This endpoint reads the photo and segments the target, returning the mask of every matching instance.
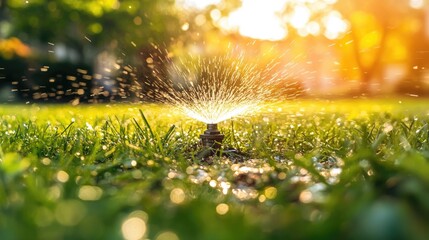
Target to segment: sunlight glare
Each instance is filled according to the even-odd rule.
[[[410,7],[416,9],[421,9],[424,5],[424,0],[410,0],[409,3]]]
[[[310,9],[304,6],[297,6],[294,10],[294,11],[290,18],[290,23],[294,28],[299,29],[305,27],[309,20],[311,16],[311,14]]]
[[[331,11],[328,15],[324,17],[323,21],[326,29],[324,34],[326,38],[330,39],[334,39],[339,38],[340,34],[345,33],[348,29],[349,28],[348,23],[343,20],[341,15],[340,13],[336,11]]]
[[[220,0],[177,0],[176,2],[177,4],[186,8],[191,8],[200,9],[200,10],[205,8],[209,6],[210,5],[216,5],[220,3],[222,1]]]
[[[261,1],[249,0],[243,0],[241,7],[230,14],[228,18],[223,18],[220,22],[221,27],[228,30],[232,30],[237,29],[241,35],[257,39],[271,40],[274,41],[284,39],[288,33],[280,18],[280,14],[279,11],[284,8],[286,1],[272,0]]]
[[[256,39],[276,41],[284,39],[288,36],[288,25],[297,30],[298,35],[305,37],[310,34],[316,36],[322,34],[329,39],[335,39],[339,37],[348,30],[348,24],[339,12],[333,11],[330,5],[334,4],[338,0],[301,0],[297,1],[283,0],[243,0],[241,7],[231,13],[228,17],[221,18],[218,22],[219,26],[228,31],[238,31],[240,35]],[[322,15],[322,21],[318,22],[312,19],[312,17]],[[293,7],[290,13],[283,12],[288,5]]]
[[[316,36],[320,34],[321,29],[319,23],[313,21],[309,23],[306,26],[306,31],[310,34],[314,36]]]
[[[338,0],[301,0],[297,1],[285,0],[242,0],[241,6],[228,15],[223,17],[219,9],[213,9],[210,13],[211,19],[221,28],[230,32],[237,32],[243,36],[263,40],[278,41],[286,38],[289,32],[287,25],[297,30],[298,34],[303,37],[309,35],[317,36],[322,34],[327,38],[332,40],[338,38],[348,30],[348,24],[339,12],[333,11],[330,5],[334,4]],[[178,0],[177,3],[183,7],[202,10],[208,6],[220,4],[222,0]],[[410,0],[410,6],[414,8],[422,7],[423,0]],[[204,15],[199,15],[201,19],[196,19],[196,24],[200,26],[204,24],[206,19]],[[293,6],[292,11],[285,16],[285,10],[287,6]],[[313,17],[322,14],[321,22],[313,20]],[[183,31],[187,30],[186,26],[182,26]]]

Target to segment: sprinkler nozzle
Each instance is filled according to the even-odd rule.
[[[203,132],[205,133],[200,135],[201,142],[203,146],[204,147],[211,148],[215,150],[216,150],[220,149],[223,139],[224,139],[224,135],[220,133],[220,132],[217,127],[217,124],[207,124],[207,130]]]
[[[221,134],[217,127],[217,124],[207,124],[207,129],[204,133],[200,135],[201,143],[203,148],[196,156],[196,158],[209,163],[213,161],[212,157],[216,155],[219,156],[225,156],[236,161],[241,161],[247,156],[237,150],[232,148],[220,150],[224,136],[225,135]]]

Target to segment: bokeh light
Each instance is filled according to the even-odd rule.
[[[69,179],[69,175],[66,171],[60,170],[62,171],[58,171],[56,175],[57,180],[60,182],[64,183],[68,181]]]
[[[224,203],[221,203],[217,205],[216,208],[216,212],[220,215],[224,215],[229,211],[229,207],[228,205]]]
[[[295,29],[300,36],[304,37],[310,34],[316,36],[322,34],[329,39],[337,39],[348,30],[348,23],[338,11],[332,10],[332,5],[337,1],[333,0],[308,0],[298,1],[276,0],[265,1],[257,0],[244,0],[239,8],[233,11],[227,16],[221,18],[217,11],[213,10],[214,15],[213,20],[223,29],[232,32],[236,31],[243,36],[258,39],[276,41],[286,39],[292,29]]]
[[[147,229],[146,223],[144,219],[140,216],[140,211],[136,211],[136,212],[131,213],[129,217],[122,223],[121,229],[123,237],[127,240],[137,240],[141,239],[145,236]]]
[[[313,198],[313,196],[312,192],[308,190],[305,190],[301,192],[299,196],[299,200],[304,203],[308,203],[312,202]]]
[[[161,233],[154,239],[157,240],[179,240],[179,238],[174,232],[170,231],[166,231]]]
[[[85,185],[81,187],[80,188],[78,194],[79,198],[83,200],[90,201],[95,201],[100,199],[103,193],[103,191],[100,187],[96,186]]]
[[[170,193],[170,199],[172,203],[176,204],[180,204],[184,202],[186,197],[185,192],[180,188],[174,188]]]
[[[274,40],[272,41],[284,39],[288,33],[279,16],[279,12],[284,6],[285,1],[271,0],[262,1],[248,0],[244,0],[241,7],[233,12],[227,17],[222,19],[219,23],[222,28],[229,30],[237,30],[243,36],[259,39]]]
[[[266,198],[270,199],[274,199],[277,195],[277,189],[274,187],[267,187],[264,191],[264,196],[265,194]]]
[[[324,35],[329,39],[334,39],[339,38],[340,34],[345,33],[348,29],[348,24],[342,18],[340,13],[336,11],[331,11],[328,15],[323,18],[323,22],[326,28]]]
[[[222,1],[220,0],[177,0],[176,3],[180,6],[187,7],[185,8],[190,8],[203,9],[210,5],[215,5],[220,3]]]
[[[425,3],[424,0],[410,0],[409,3],[411,7],[415,9],[419,9],[423,7]]]

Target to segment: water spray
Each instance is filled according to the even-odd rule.
[[[245,55],[240,53],[236,54],[231,53],[223,56],[195,56],[191,55],[180,58],[171,58],[167,51],[159,55],[159,60],[165,68],[153,68],[152,73],[155,80],[147,84],[154,90],[149,93],[154,99],[176,106],[181,111],[193,119],[207,123],[207,129],[200,136],[201,151],[195,157],[204,161],[211,161],[210,157],[217,156],[226,156],[233,159],[238,155],[242,155],[239,150],[222,147],[224,136],[218,129],[217,123],[224,121],[233,117],[255,111],[267,100],[276,99],[279,93],[276,88],[283,79],[290,79],[290,68],[294,66],[293,60],[284,65],[274,60],[262,65],[251,61],[247,61]],[[156,55],[151,58],[157,59]]]

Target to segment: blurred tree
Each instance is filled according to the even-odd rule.
[[[23,65],[18,69],[14,68],[16,59],[0,59],[2,65],[5,70],[1,77],[14,84],[14,88],[24,89],[23,98],[47,100],[51,98],[60,101],[68,101],[72,99],[86,99],[93,98],[97,94],[111,98],[125,98],[132,82],[137,78],[131,66],[142,64],[153,49],[151,44],[168,46],[181,32],[174,0],[12,0],[0,0],[0,21],[0,36],[8,38],[16,37],[32,47],[32,57],[25,59],[18,59]],[[3,26],[7,26],[7,31],[4,30]]]
[[[222,29],[216,24],[219,19],[227,16],[236,9],[241,6],[241,0],[223,0],[216,4],[210,4],[202,8],[183,5],[177,5],[181,33],[171,50],[176,55],[181,55],[191,53],[201,54],[203,51],[207,54],[225,54],[225,50],[227,50],[231,40],[228,36],[222,33]]]
[[[404,19],[412,16],[413,12],[409,11],[409,1],[405,0],[366,1],[352,0],[342,0],[337,2],[336,7],[349,22],[350,26],[349,38],[349,42],[353,48],[353,53],[358,71],[359,70],[361,82],[360,93],[369,93],[371,84],[381,69],[382,61],[390,51],[399,46],[389,46],[389,39],[393,37],[395,31],[401,31],[400,26]]]
[[[106,0],[36,0],[31,1],[11,0],[5,2],[10,11],[10,18],[13,28],[11,34],[27,41],[35,42],[45,47],[49,43],[61,43],[75,50],[78,56],[78,61],[91,63],[96,55],[86,56],[87,52],[119,48],[122,53],[137,52],[139,48],[154,42],[160,42],[167,43],[177,34],[179,29],[176,14],[173,8],[174,0],[161,1],[145,0]]]
[[[404,80],[398,87],[398,91],[407,93],[412,94],[428,94],[422,81],[423,80],[426,69],[429,69],[429,42],[428,38],[429,38],[427,30],[428,29],[427,14],[427,10],[421,9],[413,9],[413,15],[415,16],[415,20],[409,23],[410,27],[414,30],[412,36],[411,34],[409,44],[410,54],[410,58],[409,67],[410,71],[408,75]]]
[[[1,21],[4,16],[4,14],[6,7],[6,0],[0,0],[0,19]]]

